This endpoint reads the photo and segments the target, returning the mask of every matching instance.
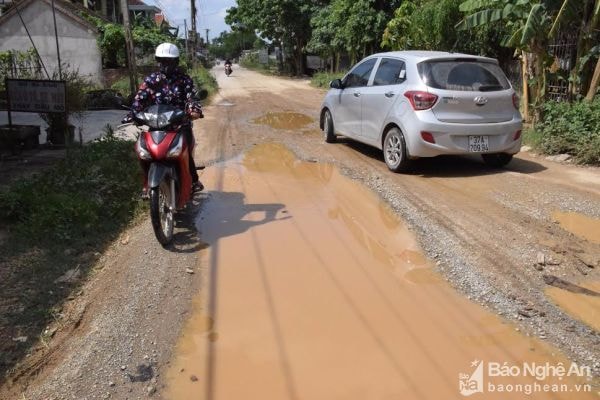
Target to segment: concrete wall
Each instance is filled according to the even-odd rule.
[[[102,75],[101,55],[96,40],[96,33],[57,10],[56,14],[61,60],[62,64],[69,64],[70,69],[78,69],[80,74],[88,77],[97,83],[101,83]],[[58,67],[52,10],[50,5],[40,0],[31,2],[21,13],[34,42],[46,67],[51,75],[56,71]],[[32,47],[25,30],[17,14],[10,14],[7,20],[0,24],[0,51],[13,50],[26,51]]]

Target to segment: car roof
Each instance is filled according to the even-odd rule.
[[[380,57],[384,56],[397,57],[406,59],[410,59],[417,63],[425,60],[434,59],[463,58],[472,58],[497,63],[497,60],[492,58],[482,56],[460,53],[437,51],[413,50],[409,50],[405,51],[398,51],[386,52],[374,54],[369,57]]]

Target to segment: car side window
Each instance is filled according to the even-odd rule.
[[[405,63],[400,60],[387,58],[383,58],[380,63],[378,68],[374,79],[373,86],[391,85],[400,84],[406,80],[406,72]]]
[[[345,88],[367,86],[368,81],[377,59],[373,58],[365,61],[354,68],[345,78],[343,84]]]

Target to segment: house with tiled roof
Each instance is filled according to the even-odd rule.
[[[16,50],[24,52],[35,46],[45,67],[51,75],[58,69],[58,61],[52,7],[52,0],[21,0],[5,10],[4,14],[0,15],[0,51]],[[86,76],[99,83],[101,79],[102,66],[101,55],[97,40],[99,34],[95,26],[80,16],[73,4],[64,0],[54,0],[57,32],[61,63],[66,64],[73,70],[78,70],[80,74]]]

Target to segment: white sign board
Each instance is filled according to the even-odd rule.
[[[17,111],[41,113],[61,113],[66,111],[66,83],[62,81],[34,80],[6,79],[6,85],[8,100],[8,106],[11,111]]]
[[[264,64],[268,64],[269,60],[269,56],[268,51],[267,49],[260,49],[258,55],[259,63]]]

